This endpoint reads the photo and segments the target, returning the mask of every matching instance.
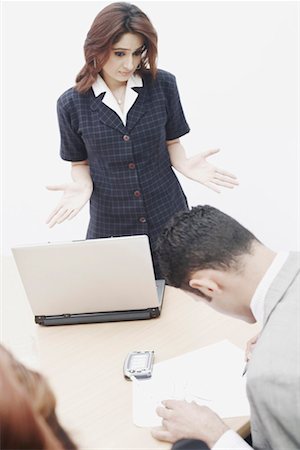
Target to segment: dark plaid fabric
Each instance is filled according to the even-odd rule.
[[[154,82],[148,74],[143,77],[144,87],[134,89],[140,94],[128,113],[125,127],[119,116],[102,102],[103,94],[95,98],[92,88],[85,94],[80,94],[72,88],[65,92],[58,100],[58,114],[61,137],[61,157],[68,161],[80,161],[88,159],[94,187],[90,202],[90,221],[86,238],[92,238],[127,235],[148,234],[152,246],[165,224],[174,213],[188,208],[186,198],[171,166],[165,140],[172,140],[189,132],[189,127],[185,119],[178,92],[175,77],[167,72],[159,70]]]

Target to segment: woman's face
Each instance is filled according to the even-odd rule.
[[[114,44],[107,61],[102,68],[102,75],[107,84],[111,84],[108,82],[116,82],[123,83],[128,81],[128,80],[135,71],[140,63],[144,45],[143,38],[137,34],[127,33],[122,36],[120,40]]]

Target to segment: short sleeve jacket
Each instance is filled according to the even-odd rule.
[[[167,148],[166,141],[175,139],[189,132],[189,127],[185,119],[178,92],[175,77],[166,71],[159,70],[154,81],[147,72],[143,77],[143,87],[135,88],[139,95],[127,115],[126,127],[117,113],[102,102],[104,94],[95,97],[92,89],[82,95],[72,88],[65,92],[58,100],[58,115],[61,138],[61,157],[65,160],[74,162],[88,159],[93,183],[93,191],[90,201],[90,221],[87,234],[87,238],[143,234],[147,234],[153,244],[169,218],[177,211],[187,209],[187,201],[176,176],[172,169]]]

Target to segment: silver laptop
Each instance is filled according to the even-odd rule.
[[[144,235],[126,237],[106,238],[58,243],[38,244],[12,248],[13,255],[31,307],[35,317],[35,322],[42,325],[57,325],[147,319],[158,317],[161,311],[164,291],[164,280],[155,280],[148,236]]]

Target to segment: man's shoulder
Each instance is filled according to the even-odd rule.
[[[299,269],[300,269],[300,252],[298,251],[290,251],[287,259],[287,263],[292,265]]]
[[[299,284],[300,280],[300,252],[293,251],[288,254],[285,262],[282,267],[278,274],[275,278],[273,282],[272,287],[274,284],[277,292],[281,285],[284,287],[287,294],[289,293],[293,285]]]

